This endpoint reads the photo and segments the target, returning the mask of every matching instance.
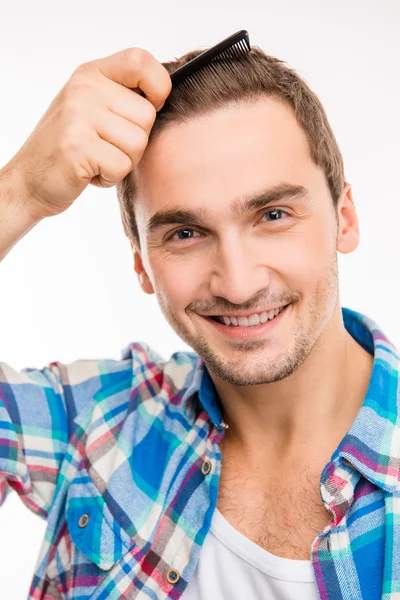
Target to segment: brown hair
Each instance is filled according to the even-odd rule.
[[[284,61],[268,55],[258,47],[253,47],[251,51],[239,57],[226,61],[217,62],[212,69],[203,69],[188,83],[173,88],[162,109],[158,113],[149,138],[149,146],[160,131],[173,122],[182,122],[231,103],[243,101],[255,101],[264,96],[272,97],[284,102],[291,107],[309,142],[311,157],[315,164],[323,170],[334,205],[336,206],[344,185],[344,175],[343,160],[334,135],[321,102],[303,79],[292,69],[285,65]],[[117,185],[117,191],[124,231],[128,238],[139,247],[139,236],[134,211],[135,188],[131,172],[124,177]],[[205,50],[194,50],[173,61],[161,63],[171,73]]]

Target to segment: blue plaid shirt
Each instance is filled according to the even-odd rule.
[[[102,600],[182,598],[194,572],[216,506],[221,465],[219,444],[224,434],[220,403],[202,360],[192,352],[177,352],[166,362],[145,344],[132,343],[123,350],[121,360],[79,360],[67,365],[55,361],[42,369],[25,369],[19,372],[0,362],[0,504],[12,487],[25,504],[47,521],[47,528],[29,594],[29,600]],[[400,436],[398,403],[399,357],[397,350],[371,318],[343,307],[344,326],[363,348],[374,355],[374,366],[366,396],[357,417],[322,472],[320,486],[322,500],[334,517],[315,539],[309,552],[320,600],[390,600],[400,599]]]

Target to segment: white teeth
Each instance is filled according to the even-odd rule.
[[[247,317],[239,317],[238,320],[238,325],[241,326],[247,326],[249,325]]]
[[[220,317],[220,320],[227,326],[254,326],[265,323],[269,320],[271,320],[275,317],[282,311],[284,307],[282,307],[267,312],[263,312],[259,314],[254,314],[249,317],[237,317],[233,316],[229,317],[225,316]]]
[[[260,319],[259,315],[255,314],[253,314],[248,318],[248,322],[250,326],[252,326],[260,324]]]

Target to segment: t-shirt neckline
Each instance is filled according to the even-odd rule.
[[[300,560],[280,557],[269,552],[248,538],[236,529],[228,521],[216,507],[211,524],[211,531],[213,535],[231,551],[244,560],[268,575],[280,580],[296,582],[313,582],[314,580],[312,564],[311,560]]]

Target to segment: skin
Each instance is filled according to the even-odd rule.
[[[277,471],[294,460],[308,462],[318,446],[323,466],[354,419],[365,395],[374,360],[344,329],[339,297],[337,251],[346,254],[356,249],[359,242],[358,222],[350,186],[347,182],[335,209],[322,171],[311,159],[307,139],[290,108],[277,100],[266,97],[252,103],[233,104],[189,121],[166,128],[147,149],[134,174],[138,192],[135,209],[140,237],[140,249],[133,244],[135,268],[143,290],[149,294],[155,293],[162,311],[173,328],[205,361],[222,403],[224,420],[230,425],[220,446],[246,459],[247,470],[274,452]],[[257,312],[291,303],[279,323],[266,334],[234,340],[220,331],[201,314],[236,313],[240,311]],[[232,209],[234,203],[283,183],[304,186],[308,194],[302,198],[285,198],[239,216]],[[156,212],[168,208],[187,210],[202,209],[204,224],[169,224],[151,233],[147,231],[149,221]]]

